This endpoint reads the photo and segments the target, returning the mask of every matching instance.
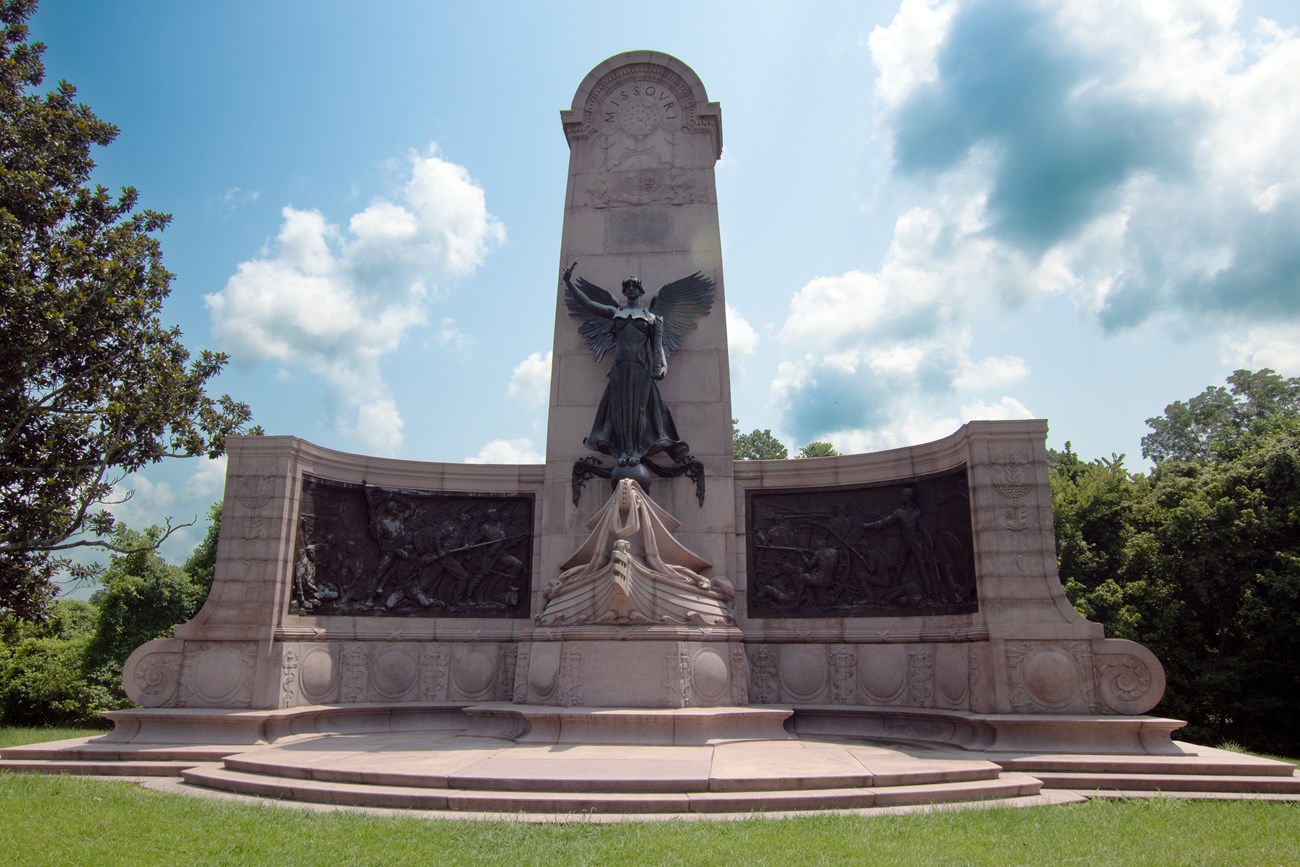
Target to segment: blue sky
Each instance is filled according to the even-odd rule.
[[[1300,10],[1294,3],[1136,0],[626,4],[581,11],[530,3],[176,2],[47,0],[32,22],[33,37],[47,43],[47,83],[65,77],[121,137],[97,155],[99,183],[137,186],[144,206],[174,215],[162,243],[175,280],[166,314],[191,344],[232,354],[216,388],[249,403],[268,434],[292,434],[341,450],[427,460],[540,461],[567,156],[558,116],[585,74],[607,56],[642,47],[668,52],[693,67],[723,111],[724,153],[717,174],[732,355],[733,407],[743,429],[770,428],[792,446],[829,438],[843,450],[872,450],[937,439],[970,418],[1047,417],[1053,447],[1070,440],[1085,458],[1125,452],[1139,466],[1144,420],[1244,366],[1300,375]],[[197,461],[147,471],[126,482],[136,496],[117,510],[132,525],[195,517],[220,496],[223,464]],[[202,529],[174,537],[165,553],[181,558]]]

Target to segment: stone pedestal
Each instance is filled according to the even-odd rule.
[[[582,706],[655,708],[723,707],[747,704],[747,666],[740,631],[734,627],[703,630],[681,629],[658,635],[644,629],[615,627],[604,631],[597,628],[541,631],[521,641],[513,700],[518,703],[567,707]]]

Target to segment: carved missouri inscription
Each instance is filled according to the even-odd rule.
[[[294,557],[291,614],[364,616],[405,615],[455,617],[527,617],[531,578],[533,503],[532,496],[410,491],[344,483],[304,477]]]
[[[776,491],[748,491],[747,500],[748,613],[750,617],[866,617],[970,613],[977,610],[973,551],[966,470],[877,485]]]

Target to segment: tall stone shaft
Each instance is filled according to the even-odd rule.
[[[608,481],[589,479],[576,507],[570,499],[573,462],[595,454],[584,447],[605,388],[611,358],[596,363],[565,303],[559,271],[577,261],[575,274],[605,289],[621,302],[621,281],[634,274],[644,282],[647,305],[661,286],[699,271],[717,283],[712,310],[668,361],[668,373],[658,387],[690,451],[705,467],[707,486],[703,507],[697,502],[695,485],[688,478],[654,479],[650,496],[682,521],[680,541],[713,563],[711,575],[729,575],[734,567],[736,513],[732,467],[730,389],[723,276],[714,169],[723,147],[719,105],[710,101],[698,76],[680,60],[659,52],[637,51],[614,56],[595,67],[578,86],[571,108],[561,113],[564,132],[571,149],[559,267],[553,281],[556,305],[548,432],[541,583],[557,574],[559,566],[587,536],[585,524],[610,494]]]

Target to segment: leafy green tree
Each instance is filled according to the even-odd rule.
[[[833,457],[840,454],[835,448],[832,443],[824,441],[815,441],[801,448],[796,458]]]
[[[1197,461],[1211,459],[1215,450],[1231,449],[1242,435],[1265,428],[1276,420],[1300,414],[1300,378],[1284,378],[1268,368],[1259,371],[1237,370],[1227,378],[1228,386],[1213,386],[1187,401],[1177,401],[1167,406],[1163,416],[1146,419],[1151,431],[1141,441],[1144,456],[1157,462],[1172,460]]]
[[[0,723],[7,725],[98,725],[98,710],[122,704],[109,691],[88,681],[83,674],[84,655],[95,629],[96,609],[90,602],[59,600],[51,606],[50,616],[40,624],[8,617],[0,646]]]
[[[733,430],[733,455],[736,460],[761,460],[784,459],[788,457],[788,450],[784,444],[771,433],[770,429],[756,429],[747,434],[742,434],[737,426],[737,420],[732,418]]]
[[[136,647],[154,638],[169,635],[173,626],[191,618],[205,598],[211,583],[211,566],[218,531],[214,521],[205,539],[198,544],[183,569],[166,563],[152,547],[165,531],[155,526],[140,534],[123,525],[116,526],[113,544],[132,553],[114,555],[102,576],[103,587],[87,602],[60,600],[50,607],[50,616],[42,621],[22,620],[12,614],[0,614],[0,723],[35,725],[95,725],[101,710],[130,706],[121,684],[122,664]],[[215,505],[210,513],[219,521],[220,508]],[[201,573],[196,577],[188,573],[191,566]]]
[[[222,502],[216,502],[209,509],[209,523],[205,535],[182,566],[182,568],[198,586],[203,588],[205,599],[214,579],[217,546],[219,538],[222,510]]]
[[[1300,555],[1300,418],[1294,418],[1263,433],[1237,438],[1232,458],[1206,463],[1175,463],[1158,467],[1153,479],[1154,511],[1159,520],[1154,532],[1161,558],[1155,581],[1169,590],[1170,605],[1159,639],[1166,647],[1171,682],[1176,683],[1188,717],[1224,738],[1288,756],[1300,749],[1300,734],[1293,725],[1300,714]]]
[[[1186,736],[1194,740],[1233,740],[1262,750],[1289,755],[1300,751],[1300,731],[1293,726],[1300,710],[1300,566],[1300,413],[1287,396],[1292,383],[1271,373],[1238,371],[1228,380],[1233,389],[1210,389],[1186,403],[1172,403],[1163,427],[1152,420],[1152,429],[1165,433],[1179,428],[1189,412],[1203,420],[1182,428],[1181,442],[1195,444],[1195,451],[1169,452],[1149,475],[1129,474],[1119,457],[1084,462],[1070,449],[1048,456],[1060,571],[1068,596],[1085,615],[1104,624],[1109,635],[1137,640],[1151,649],[1165,665],[1169,688],[1157,713],[1189,720]],[[1218,401],[1219,415],[1201,411]]]
[[[99,607],[95,631],[86,653],[86,669],[91,672],[107,666],[109,681],[115,683],[120,676],[122,664],[134,649],[147,641],[170,634],[172,627],[191,618],[206,596],[208,587],[193,578],[182,568],[166,563],[156,551],[156,544],[165,531],[154,526],[141,533],[120,525],[112,538],[116,547],[132,553],[115,555],[102,576],[103,588],[92,595],[92,601]]]
[[[109,145],[118,129],[95,116],[66,81],[42,96],[44,45],[25,41],[36,0],[0,0],[0,293],[0,499],[0,610],[38,617],[54,596],[53,576],[60,567],[81,576],[89,569],[72,564],[62,552],[87,545],[115,550],[112,516],[101,506],[126,474],[171,456],[221,455],[227,435],[241,431],[251,418],[248,407],[227,397],[209,398],[204,386],[226,363],[225,355],[205,351],[192,360],[177,328],[164,326],[159,316],[172,276],[163,266],[158,235],[170,217],[148,210],[136,211],[137,192],[129,186],[113,197],[104,187],[90,185],[92,147]]]

